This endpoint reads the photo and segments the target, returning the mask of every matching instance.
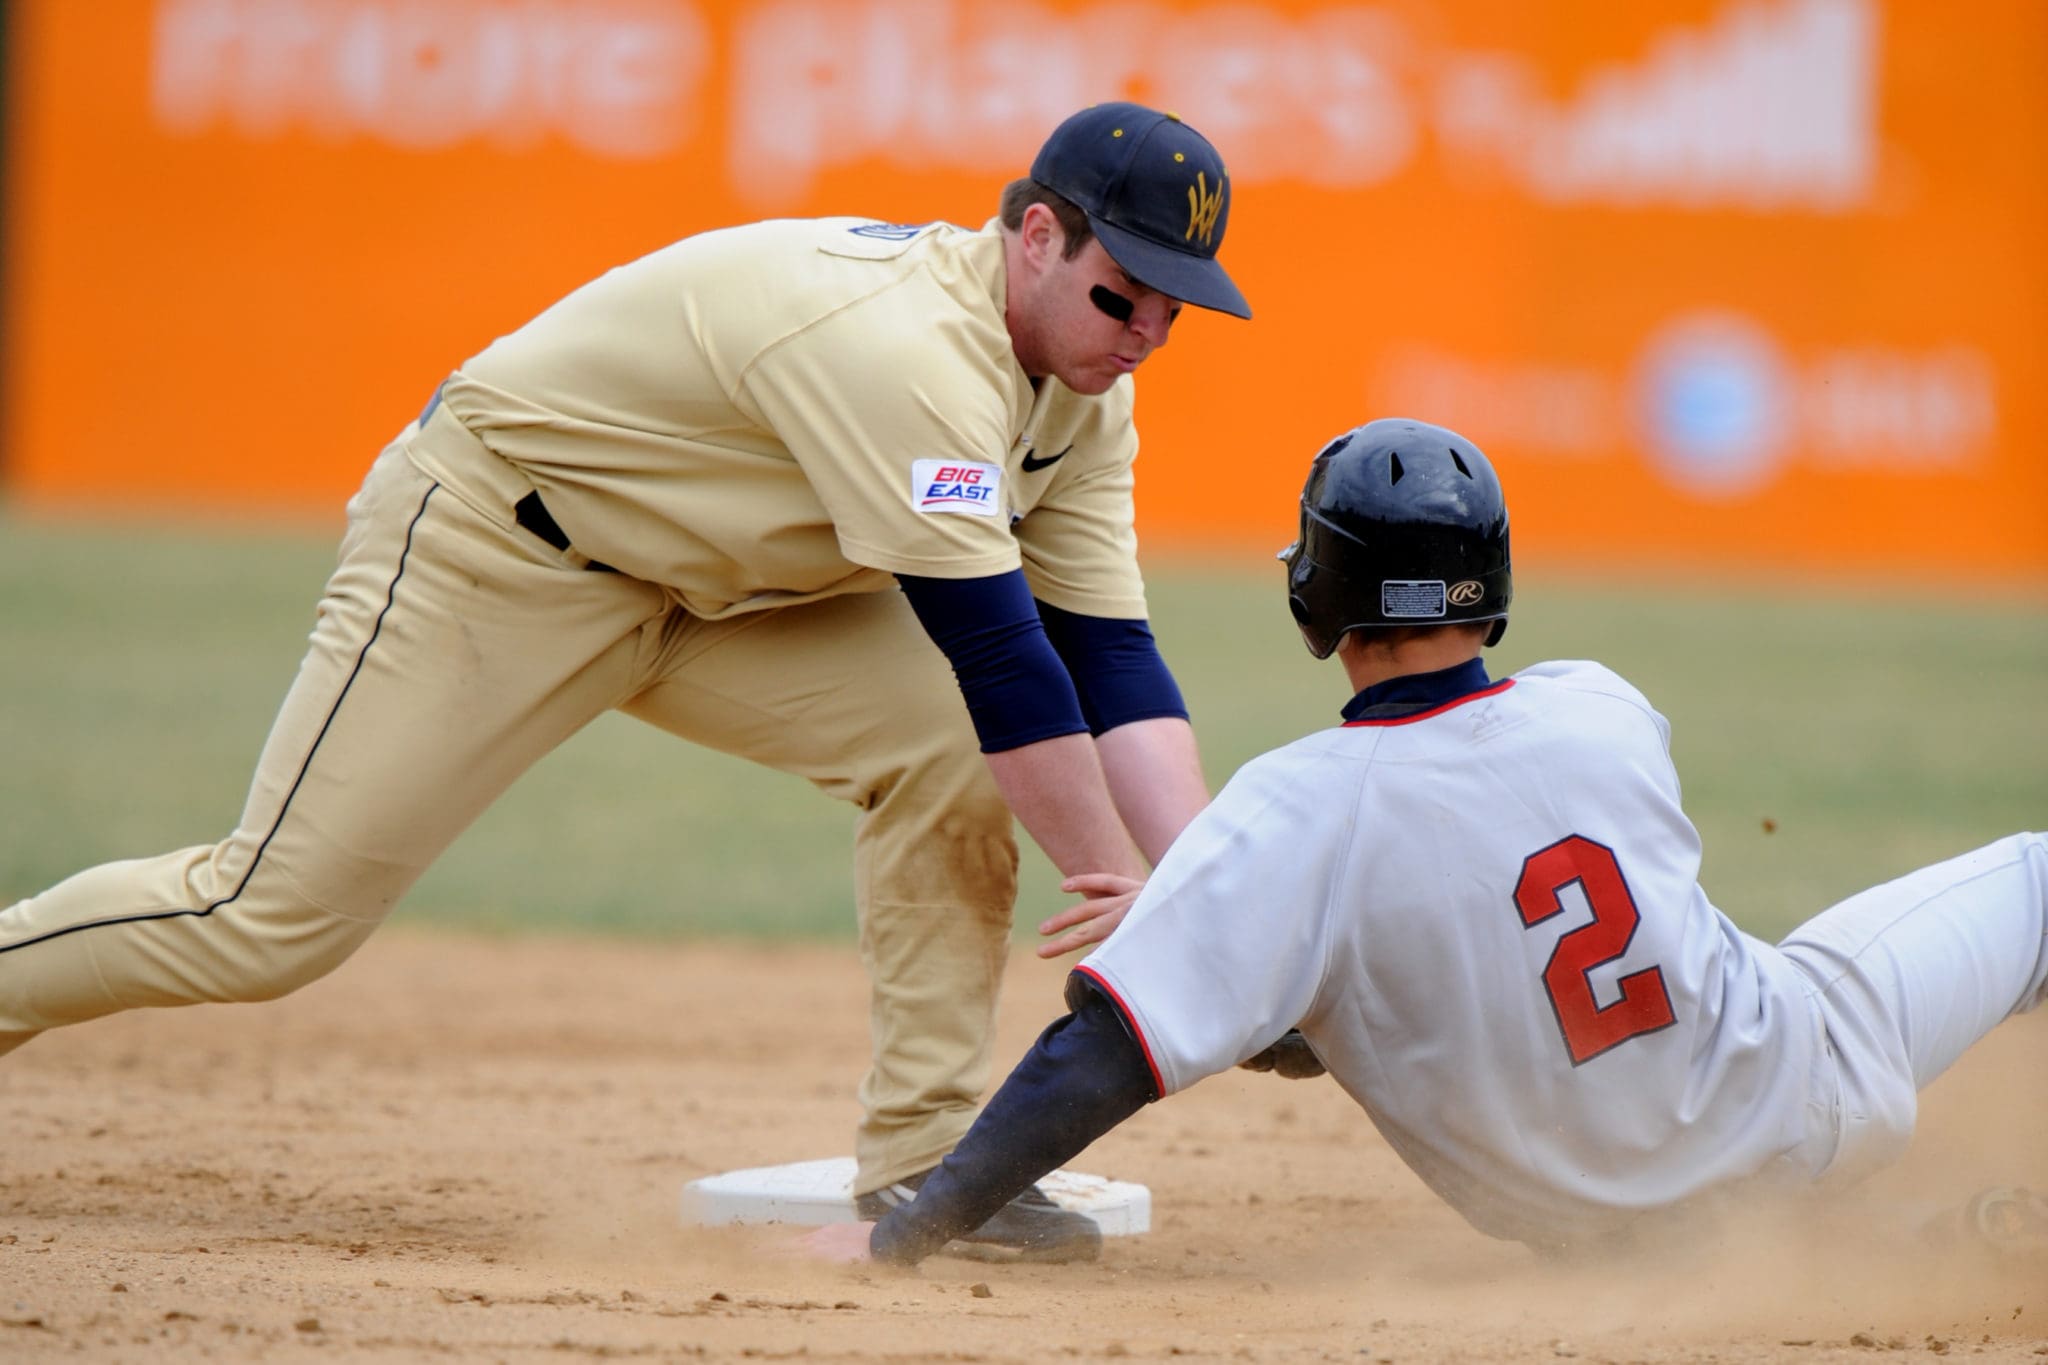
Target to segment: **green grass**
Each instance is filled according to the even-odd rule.
[[[1599,658],[1639,685],[1668,718],[1690,812],[1705,838],[1707,891],[1744,926],[1771,937],[1844,894],[2019,828],[2048,828],[2048,609],[2033,601],[1965,607],[1931,598],[1656,585],[1630,588],[1567,579],[1524,566],[1514,628],[1488,661],[1496,674],[1544,657]],[[93,863],[215,840],[233,824],[268,723],[294,672],[334,547],[329,536],[46,523],[0,516],[0,904]],[[619,716],[607,716],[535,768],[427,876],[398,913],[408,920],[470,927],[648,934],[850,938],[850,812],[799,782],[697,749]],[[1338,668],[1306,657],[1278,597],[1276,566],[1254,561],[1240,571],[1185,565],[1154,568],[1155,628],[1194,709],[1211,778],[1218,783],[1249,756],[1330,722],[1347,693]],[[1062,904],[1050,867],[1026,845],[1024,925]]]

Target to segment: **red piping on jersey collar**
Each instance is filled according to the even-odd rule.
[[[1386,727],[1405,725],[1429,719],[1480,698],[1496,695],[1512,687],[1516,679],[1507,678],[1486,688],[1453,699],[1435,707],[1409,715],[1382,719],[1358,719],[1344,722],[1341,728]]]
[[[1120,1012],[1141,1049],[1153,1078],[1157,1095],[1163,1100],[1167,1094],[1162,1075],[1149,1044],[1134,1014],[1121,996],[1100,973],[1080,963],[1073,970],[1085,975],[1100,988]]]

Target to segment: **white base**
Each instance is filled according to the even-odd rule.
[[[685,1223],[712,1225],[775,1223],[812,1226],[857,1221],[851,1190],[857,1164],[849,1156],[732,1171],[691,1181],[682,1188],[680,1212]],[[1150,1194],[1148,1187],[1060,1169],[1038,1182],[1039,1188],[1059,1206],[1092,1217],[1106,1237],[1149,1232]]]

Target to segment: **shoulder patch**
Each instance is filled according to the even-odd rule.
[[[998,464],[920,459],[912,462],[911,495],[914,508],[924,514],[957,513],[988,517],[998,516],[1003,510],[1000,487],[1003,470]]]
[[[898,259],[913,248],[913,244],[933,233],[948,229],[951,225],[941,220],[918,224],[861,222],[829,234],[819,244],[819,249],[826,254],[843,258],[881,261]]]
[[[925,229],[930,223],[903,224],[899,223],[871,223],[847,229],[853,235],[896,241],[907,241]]]

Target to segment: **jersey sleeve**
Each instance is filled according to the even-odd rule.
[[[1174,842],[1121,926],[1075,969],[1092,977],[1118,1004],[1156,1073],[1160,1094],[1172,1094],[1255,1055],[1313,1013],[1332,957],[1336,892],[1350,847],[1357,796],[1355,774],[1321,759],[1306,742],[1257,758],[1238,773]]]
[[[941,290],[912,278],[888,293],[833,313],[763,351],[744,374],[738,396],[791,452],[831,518],[841,553],[853,563],[885,571],[937,577],[998,575],[1021,566],[1002,480],[1009,438],[1012,378],[989,360],[979,343],[956,333],[981,326]]]

